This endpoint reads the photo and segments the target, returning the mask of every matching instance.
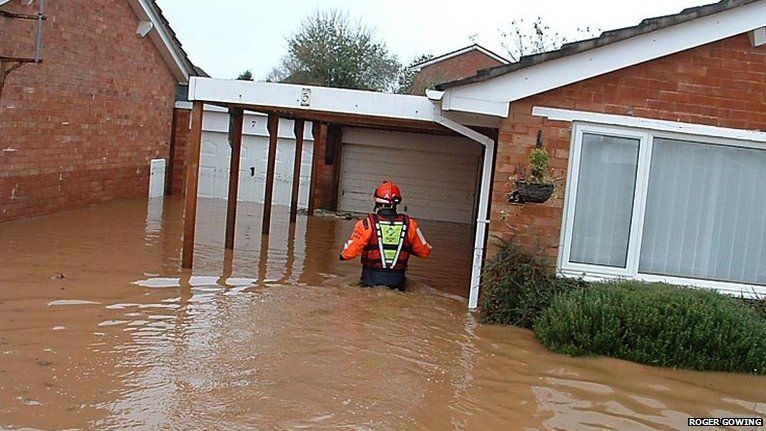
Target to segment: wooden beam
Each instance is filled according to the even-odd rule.
[[[193,102],[191,131],[189,139],[187,155],[188,159],[186,179],[186,189],[184,213],[184,226],[183,241],[182,264],[182,268],[192,268],[193,260],[195,233],[196,215],[198,184],[200,152],[202,132],[203,108],[203,102],[199,101]]]
[[[333,132],[331,135],[331,141],[329,136],[328,139],[328,145],[333,145],[333,179],[332,202],[332,210],[337,211],[339,202],[340,192],[340,182],[342,158],[342,128],[338,125],[334,125],[330,128]]]
[[[268,117],[268,122],[267,126],[269,133],[269,146],[267,164],[265,192],[263,211],[262,235],[268,235],[270,230],[270,224],[274,182],[278,135],[279,115],[270,113]]]
[[[231,148],[231,154],[229,174],[228,201],[226,221],[225,242],[225,249],[230,250],[234,248],[234,242],[236,218],[238,190],[241,151],[243,128],[243,110],[238,108],[232,108],[229,113],[230,117],[229,130],[229,140]]]
[[[178,111],[175,107],[172,112],[171,126],[171,130],[168,161],[166,171],[165,191],[165,195],[172,195],[173,178],[173,174],[176,156],[175,152],[176,140],[177,136],[176,132],[177,124],[177,115]]]
[[[301,118],[309,121],[330,123],[350,126],[378,128],[392,130],[404,130],[419,133],[448,134],[454,134],[454,132],[433,121],[386,117],[370,116],[311,110],[294,110],[277,108],[268,106],[233,103],[227,104],[219,103],[218,106],[229,107],[240,107],[246,110],[269,113],[276,113],[282,118],[296,119]],[[209,104],[217,104],[212,102],[205,102]]]
[[[302,119],[296,119],[294,123],[295,147],[294,162],[293,173],[292,190],[290,210],[290,223],[292,224],[296,223],[298,205],[299,189],[301,169],[305,121]]]
[[[312,164],[311,181],[308,202],[308,214],[312,216],[316,207],[315,196],[317,192],[318,172],[318,168],[326,150],[327,142],[327,135],[328,129],[327,124],[316,121],[313,121],[312,134],[314,139],[312,155]],[[320,154],[320,148],[324,150]]]

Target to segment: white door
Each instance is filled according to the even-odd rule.
[[[230,149],[227,135],[223,133],[213,132],[205,132],[203,135],[203,141],[201,146],[200,163],[200,177],[199,182],[198,195],[203,197],[226,198],[228,189],[228,173]]]
[[[339,207],[340,211],[367,212],[372,208],[372,193],[382,180],[391,179],[401,187],[403,196],[402,209],[416,218],[463,223],[473,223],[477,181],[482,151],[480,145],[466,138],[384,131],[355,128],[344,128]]]
[[[164,196],[165,182],[165,172],[166,164],[165,159],[152,159],[150,162],[150,170],[149,193],[149,198],[161,197]]]

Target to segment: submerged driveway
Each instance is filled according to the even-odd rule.
[[[179,271],[182,203],[168,198],[160,210],[159,202],[122,202],[0,225],[0,427],[50,429],[522,429],[682,429],[688,417],[766,416],[766,377],[658,369],[611,359],[573,358],[551,354],[527,330],[481,325],[465,310],[473,231],[461,225],[423,222],[423,229],[435,248],[431,259],[412,262],[411,289],[407,293],[354,287],[359,264],[337,262],[337,253],[353,226],[353,220],[299,216],[294,231],[289,228],[284,208],[276,207],[268,243],[261,238],[259,206],[240,203],[234,256],[222,252],[225,201],[200,200],[194,273]]]

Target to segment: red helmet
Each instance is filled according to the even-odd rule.
[[[394,183],[390,181],[383,181],[379,187],[375,190],[374,195],[374,200],[376,203],[387,204],[391,204],[395,205],[400,203],[402,199],[401,193],[399,187]]]

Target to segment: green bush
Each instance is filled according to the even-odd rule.
[[[504,242],[499,253],[487,262],[482,280],[481,315],[481,320],[486,323],[509,324],[530,329],[541,311],[548,307],[556,294],[584,286],[581,280],[557,278],[553,272],[533,257],[522,252],[516,246]]]
[[[740,302],[744,304],[744,305],[753,309],[761,315],[766,320],[766,299],[760,299],[738,298]]]
[[[753,308],[743,305],[734,298],[708,290],[699,290],[662,284],[621,281],[619,282],[595,283],[586,288],[568,292],[554,299],[548,309],[544,310],[534,324],[535,333],[542,343],[553,351],[573,355],[602,355],[625,359],[645,364],[703,370],[715,370],[766,374],[766,320]]]

